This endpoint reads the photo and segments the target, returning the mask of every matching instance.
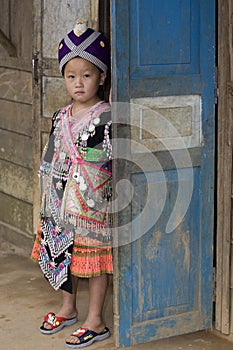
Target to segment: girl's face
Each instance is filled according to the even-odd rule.
[[[99,85],[103,85],[106,77],[106,73],[101,73],[98,68],[88,61],[79,57],[76,57],[68,62],[65,67],[64,72],[64,77],[67,91],[70,95],[74,101],[74,104],[78,110],[92,106],[100,100],[97,93],[98,93]]]

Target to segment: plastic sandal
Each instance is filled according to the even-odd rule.
[[[40,328],[41,333],[46,334],[53,334],[59,331],[66,326],[68,326],[72,325],[77,322],[77,317],[76,317],[69,319],[68,319],[64,317],[59,317],[54,314],[55,313],[50,312],[44,317],[44,321],[41,327]],[[45,323],[48,323],[51,327],[51,329],[48,329],[44,327]]]
[[[83,327],[80,328],[71,335],[79,339],[79,343],[73,344],[75,343],[66,342],[66,345],[71,348],[83,348],[88,346],[92,344],[96,341],[101,341],[109,337],[110,336],[110,332],[108,328],[106,327],[101,333],[97,333],[88,329],[89,328],[81,328]]]

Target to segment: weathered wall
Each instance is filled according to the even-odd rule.
[[[51,118],[54,112],[59,108],[70,102],[71,100],[66,91],[64,82],[58,67],[57,54],[58,44],[67,32],[71,31],[75,24],[76,18],[82,18],[88,20],[90,9],[93,9],[93,4],[98,6],[98,0],[66,0],[59,2],[59,6],[55,7],[53,0],[34,0],[34,26],[33,49],[33,55],[36,67],[35,71],[37,78],[33,83],[33,116],[34,121],[33,136],[33,167],[38,170],[41,161],[40,156],[47,140],[51,125]],[[38,224],[38,215],[40,207],[40,198],[38,177],[35,171],[33,177],[33,227],[35,232]]]
[[[83,17],[87,20],[89,14],[94,18],[96,8],[99,0],[69,0],[64,1],[44,0],[1,0],[0,33],[0,175],[0,237],[20,246],[31,247],[39,212],[39,190],[37,180],[37,174],[41,153],[41,149],[47,140],[51,114],[61,103],[62,94],[60,86],[57,92],[55,83],[49,90],[51,78],[56,81],[58,72],[56,59],[58,42],[67,30],[71,30],[77,17]],[[39,59],[38,69],[36,73],[44,75],[44,78],[39,77],[39,84],[35,84],[32,73],[32,56],[36,51]]]
[[[24,242],[26,238],[30,236],[32,232],[32,139],[32,84],[31,63],[32,41],[32,0],[1,0],[0,35],[0,237],[7,238],[15,243],[16,237],[19,244]]]

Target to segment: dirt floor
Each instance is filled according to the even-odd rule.
[[[88,300],[87,286],[87,281],[84,280],[80,282],[78,297],[79,319],[78,323],[70,327],[66,327],[60,332],[51,336],[41,334],[39,328],[44,315],[49,311],[56,311],[59,307],[61,299],[60,292],[54,292],[50,287],[43,277],[37,265],[32,262],[23,252],[5,242],[0,242],[0,342],[0,349],[9,350],[26,350],[30,349],[35,350],[47,349],[52,350],[61,350],[68,349],[65,344],[66,337],[81,325],[85,318]],[[233,350],[233,343],[218,337],[212,333],[205,331],[171,338],[164,340],[131,347],[124,349],[147,350],[151,349],[160,350],[222,350]],[[104,309],[104,315],[107,325],[113,334],[112,307],[112,289],[110,285]],[[115,350],[113,335],[108,339],[99,343],[95,343],[88,349],[97,350],[105,349],[110,350]]]

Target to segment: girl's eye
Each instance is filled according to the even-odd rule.
[[[90,76],[90,74],[84,74],[84,78],[89,78]]]
[[[72,74],[68,75],[68,79],[73,79],[74,77],[74,75],[70,75]]]

